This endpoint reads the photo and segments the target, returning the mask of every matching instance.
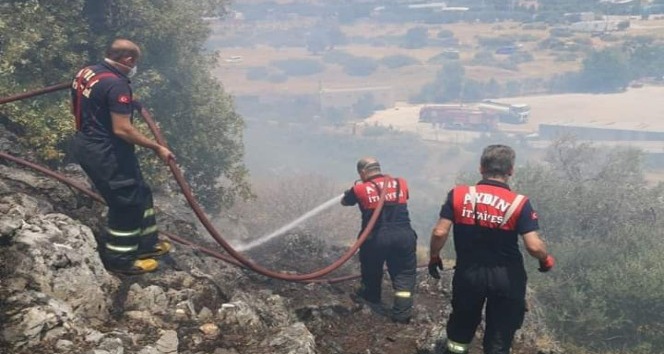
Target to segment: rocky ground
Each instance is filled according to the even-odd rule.
[[[0,353],[33,354],[50,353],[121,354],[204,353],[227,354],[274,353],[304,354],[433,353],[449,310],[450,272],[438,283],[420,272],[415,320],[410,325],[394,324],[381,314],[353,301],[350,296],[357,285],[356,280],[333,285],[291,283],[269,279],[224,263],[185,246],[177,246],[170,256],[162,260],[160,271],[142,276],[119,276],[104,269],[96,252],[95,232],[99,227],[104,208],[62,184],[0,160]],[[273,269],[304,272],[329,264],[344,251],[306,234],[291,234],[254,249],[249,254],[253,259]],[[524,329],[520,331],[514,353],[553,353],[557,350],[549,338],[536,308],[528,316]],[[203,243],[210,239],[196,233],[190,221],[174,218],[172,211],[159,217],[160,228]],[[13,150],[12,138],[0,128],[0,145],[4,151]],[[336,275],[353,273],[358,267],[355,259]],[[172,206],[157,203],[164,210],[173,210]],[[82,181],[81,176],[71,169],[74,177]]]

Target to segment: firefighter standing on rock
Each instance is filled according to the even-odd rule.
[[[391,319],[398,323],[408,323],[412,316],[413,299],[416,277],[416,233],[411,227],[407,205],[408,195],[408,187],[404,179],[387,177],[382,174],[379,162],[374,158],[368,157],[360,160],[357,164],[357,171],[361,180],[344,193],[341,204],[347,206],[358,204],[362,214],[362,231],[366,227],[380,199],[381,190],[385,189],[385,202],[381,213],[371,233],[360,249],[361,277],[362,287],[358,295],[376,309],[382,307],[381,298],[381,288],[383,276],[383,267],[386,262],[394,291],[394,298]]]
[[[470,343],[481,320],[483,309],[486,303],[486,325],[483,343],[484,354],[509,354],[515,332],[522,326],[526,308],[525,296],[527,278],[522,256],[518,246],[518,235],[522,236],[526,249],[531,256],[539,260],[540,266],[539,271],[548,272],[554,265],[554,258],[546,252],[545,246],[538,234],[538,217],[527,198],[511,191],[507,183],[514,170],[515,154],[510,147],[502,145],[492,145],[485,148],[481,158],[480,169],[483,179],[475,186],[458,186],[451,190],[440,212],[440,218],[431,234],[429,272],[435,278],[440,278],[439,272],[443,267],[439,254],[454,224],[454,243],[457,256],[453,280],[452,309],[447,326],[447,339],[445,353],[468,353]]]
[[[72,84],[72,111],[76,120],[76,133],[72,143],[72,153],[108,205],[107,229],[101,234],[100,255],[107,269],[126,274],[139,274],[156,270],[159,262],[153,258],[171,251],[171,244],[167,241],[159,241],[153,206],[153,198],[149,185],[144,181],[134,149],[136,144],[153,150],[165,162],[175,157],[168,149],[143,135],[132,124],[132,115],[137,103],[133,101],[129,78],[135,74],[140,54],[139,46],[128,40],[116,39],[107,50],[105,60],[99,64],[84,68],[77,73]]]

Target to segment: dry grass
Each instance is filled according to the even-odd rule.
[[[375,38],[386,36],[402,36],[412,27],[423,26],[428,28],[430,37],[434,38],[440,30],[451,30],[461,42],[460,54],[461,60],[466,66],[466,74],[470,79],[485,80],[493,78],[502,84],[508,81],[538,78],[547,79],[554,75],[580,69],[580,60],[561,62],[555,61],[555,52],[537,49],[537,43],[549,36],[548,29],[525,29],[517,22],[505,22],[497,24],[469,23],[426,25],[412,23],[402,24],[381,24],[363,21],[352,25],[342,26],[342,30],[348,37],[359,36]],[[282,84],[263,81],[251,81],[246,79],[247,68],[268,65],[273,60],[312,58],[321,58],[312,55],[303,48],[276,48],[258,45],[253,48],[219,48],[221,59],[233,56],[243,56],[243,61],[239,63],[226,63],[222,59],[214,75],[220,78],[229,92],[237,95],[316,94],[321,84],[326,87],[347,87],[391,85],[397,88],[397,99],[404,100],[418,92],[423,85],[431,81],[441,65],[427,64],[427,60],[441,52],[442,48],[430,47],[418,49],[407,49],[396,46],[381,47],[352,44],[337,48],[353,55],[369,57],[378,60],[386,56],[400,54],[418,59],[423,64],[390,70],[382,67],[369,77],[354,77],[346,75],[338,65],[327,64],[324,73],[305,77],[292,77]],[[478,38],[523,35],[535,36],[537,41],[525,42],[523,48],[533,54],[535,60],[519,65],[518,72],[494,67],[469,65],[474,55],[479,51]],[[613,34],[619,38],[647,35],[664,39],[664,19],[651,20],[647,21],[632,19],[629,31]],[[251,32],[267,32],[271,30],[305,26],[311,24],[312,19],[300,19],[291,22],[251,23]],[[620,41],[604,42],[587,34],[576,34],[574,38],[591,38],[593,48],[597,49],[620,44]],[[216,25],[224,30],[216,33],[233,33],[227,25]],[[241,30],[248,30],[248,24],[239,26]]]
[[[428,60],[441,52],[443,48],[437,47],[430,47],[418,49],[408,49],[395,46],[380,47],[368,45],[351,44],[337,48],[356,56],[368,57],[378,60],[390,55],[406,55],[418,59],[422,64],[389,70],[382,66],[373,74],[366,77],[354,77],[346,75],[338,65],[327,64],[325,71],[319,74],[305,77],[290,77],[285,83],[274,83],[263,81],[251,81],[246,78],[247,69],[251,67],[269,66],[271,61],[289,59],[322,59],[309,53],[303,48],[276,48],[259,45],[252,48],[239,48],[227,47],[219,49],[220,59],[219,67],[215,70],[214,75],[220,78],[229,92],[238,95],[303,94],[316,94],[320,84],[326,87],[348,87],[390,85],[397,88],[397,99],[404,100],[418,92],[424,84],[431,82],[441,66],[437,64],[427,64]],[[512,80],[537,77],[546,78],[556,74],[579,69],[579,61],[558,63],[549,51],[536,51],[536,42],[525,43],[524,49],[531,51],[535,57],[535,61],[521,65],[517,72],[493,67],[468,65],[479,48],[477,42],[478,37],[493,37],[520,34],[530,34],[540,39],[546,38],[548,32],[544,30],[522,30],[520,24],[509,22],[498,24],[466,24],[428,25],[430,37],[434,38],[439,31],[444,29],[451,30],[461,42],[461,60],[466,66],[467,76],[472,79],[485,80],[492,78],[502,83]],[[404,34],[411,28],[421,24],[379,24],[367,22],[362,22],[354,25],[341,27],[348,37],[361,36],[376,38],[383,36],[399,36]],[[302,26],[302,23],[257,24],[255,31],[268,31],[273,28],[286,28],[291,25]],[[223,59],[231,56],[243,56],[243,61],[239,63],[226,63]]]

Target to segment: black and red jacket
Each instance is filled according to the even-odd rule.
[[[100,140],[110,140],[115,144],[125,145],[133,149],[133,145],[125,142],[114,135],[111,117],[111,112],[131,115],[133,111],[133,96],[129,80],[125,75],[109,64],[104,62],[81,69],[73,79],[71,91],[72,105],[72,111],[76,120],[76,130],[89,138]]]
[[[453,221],[454,225],[454,241],[458,265],[472,264],[495,265],[504,265],[514,263],[522,264],[523,258],[518,246],[518,236],[539,229],[537,213],[533,209],[528,198],[512,192],[507,184],[492,180],[482,180],[475,186],[460,185],[451,190],[448,195],[447,200],[441,209],[440,217]]]
[[[375,225],[374,230],[378,229],[382,226],[390,224],[401,224],[405,226],[410,226],[410,220],[407,206],[407,202],[409,195],[407,182],[402,178],[394,178],[381,175],[376,175],[363,182],[358,182],[350,189],[345,192],[342,201],[343,205],[358,205],[362,213],[362,229],[363,231],[379,203],[381,191],[385,188],[385,200],[382,212]]]

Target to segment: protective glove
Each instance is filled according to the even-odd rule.
[[[541,272],[547,272],[553,268],[555,264],[555,260],[553,256],[549,255],[547,255],[547,257],[543,260],[539,260],[539,265],[541,266],[537,269]]]
[[[432,256],[430,259],[428,266],[428,269],[430,276],[436,279],[440,279],[439,269],[441,272],[443,269],[443,264],[441,258],[438,256]]]

